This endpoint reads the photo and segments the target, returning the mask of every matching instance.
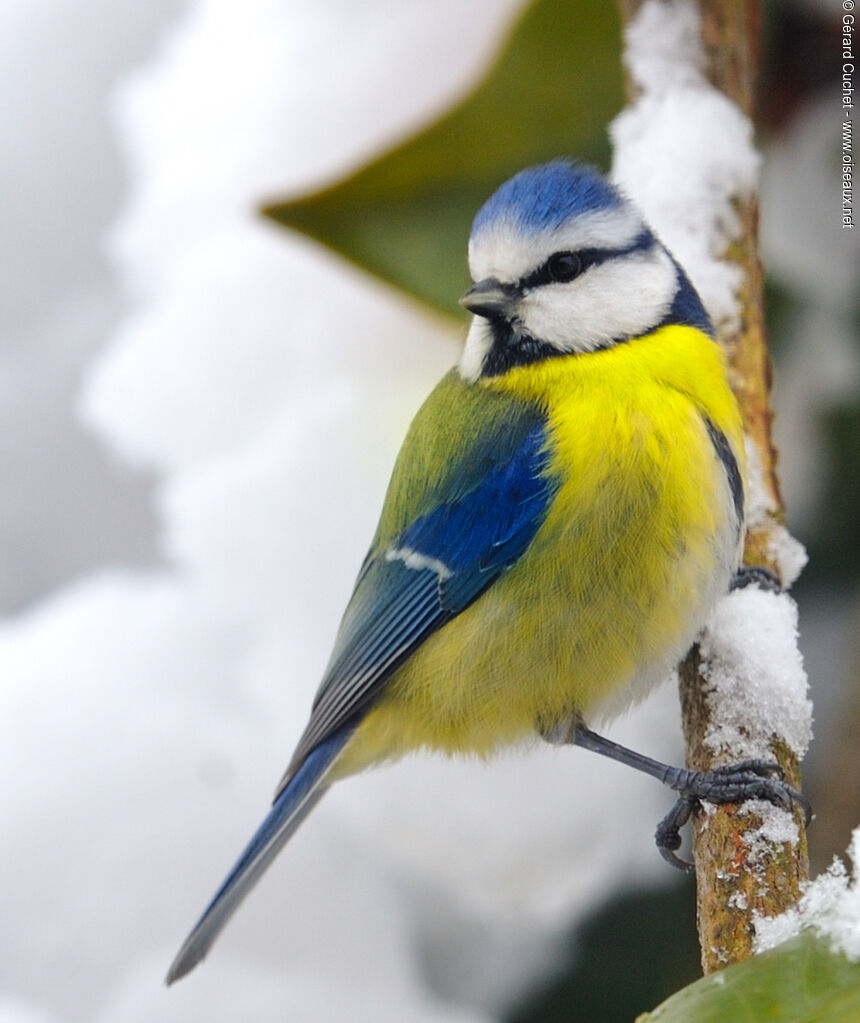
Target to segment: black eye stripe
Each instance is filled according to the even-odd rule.
[[[650,248],[654,243],[654,236],[647,229],[637,237],[632,244],[623,249],[615,249],[587,248],[574,251],[564,250],[554,253],[542,264],[517,283],[521,289],[533,288],[548,284],[570,281],[581,275],[589,268],[615,258],[623,257]],[[578,268],[574,274],[565,278],[556,276],[553,271],[553,261],[566,256],[576,257],[578,261]]]
[[[620,254],[609,250],[586,249],[571,253],[566,251],[555,253],[538,268],[521,280],[520,284],[521,288],[532,288],[553,283],[565,283],[574,279],[590,267]],[[565,256],[575,257],[578,264],[575,272],[566,277],[558,275],[554,270],[554,262]]]

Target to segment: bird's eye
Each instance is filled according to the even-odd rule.
[[[572,252],[557,252],[548,259],[546,266],[549,277],[554,282],[564,283],[572,280],[581,272],[581,262],[579,256]]]

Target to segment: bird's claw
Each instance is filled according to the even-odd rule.
[[[688,873],[694,870],[693,864],[678,857],[675,852],[680,846],[682,841],[680,831],[690,818],[697,802],[695,797],[682,793],[674,806],[658,825],[655,834],[655,841],[661,855],[669,864],[676,868]]]
[[[809,824],[812,818],[812,808],[806,797],[785,782],[783,768],[774,761],[755,759],[732,765],[725,765],[708,772],[686,772],[682,783],[675,786],[680,795],[674,806],[658,825],[655,835],[657,847],[664,859],[674,867],[688,872],[694,869],[692,864],[674,855],[681,843],[680,830],[689,820],[697,804],[707,802],[716,805],[745,802],[754,799],[765,800],[789,812],[798,807],[803,811],[805,825]]]
[[[781,765],[776,761],[771,761],[757,758],[744,760],[734,764],[721,765],[706,773],[717,775],[735,775],[739,773],[752,773],[760,777],[771,777],[775,776],[781,780],[784,776],[784,771]]]
[[[729,589],[732,591],[754,585],[767,592],[782,593],[783,589],[780,580],[774,572],[763,566],[752,566],[742,565],[738,570],[731,581]]]

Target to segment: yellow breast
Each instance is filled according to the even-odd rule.
[[[541,404],[548,418],[549,472],[558,487],[545,520],[525,555],[471,606],[429,638],[396,673],[354,737],[337,773],[348,773],[377,760],[420,747],[484,754],[532,733],[537,719],[547,723],[576,709],[589,719],[620,710],[666,676],[688,648],[713,602],[726,589],[737,562],[738,526],[726,473],[709,436],[704,417],[725,435],[743,472],[741,424],[718,345],[693,328],[670,327],[605,351],[548,359],[478,383]]]

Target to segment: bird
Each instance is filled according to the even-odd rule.
[[[704,773],[671,767],[614,743],[590,728],[635,704],[673,671],[693,643],[714,604],[735,585],[762,581],[760,571],[743,577],[745,462],[741,414],[728,382],[725,357],[701,299],[686,273],[621,189],[588,164],[562,158],[522,170],[496,189],[475,216],[467,248],[472,284],[460,300],[472,317],[458,362],[441,380],[414,417],[395,463],[376,532],[361,566],[307,723],[266,817],[178,952],[166,977],[169,985],[202,961],[226,923],[295,830],[335,781],[417,750],[484,756],[537,735],[551,743],[580,745],[650,774],[680,794],[656,833],[659,851],[678,867],[679,831],[699,801],[734,802],[761,797],[789,809],[809,806],[770,762],[754,760]]]

